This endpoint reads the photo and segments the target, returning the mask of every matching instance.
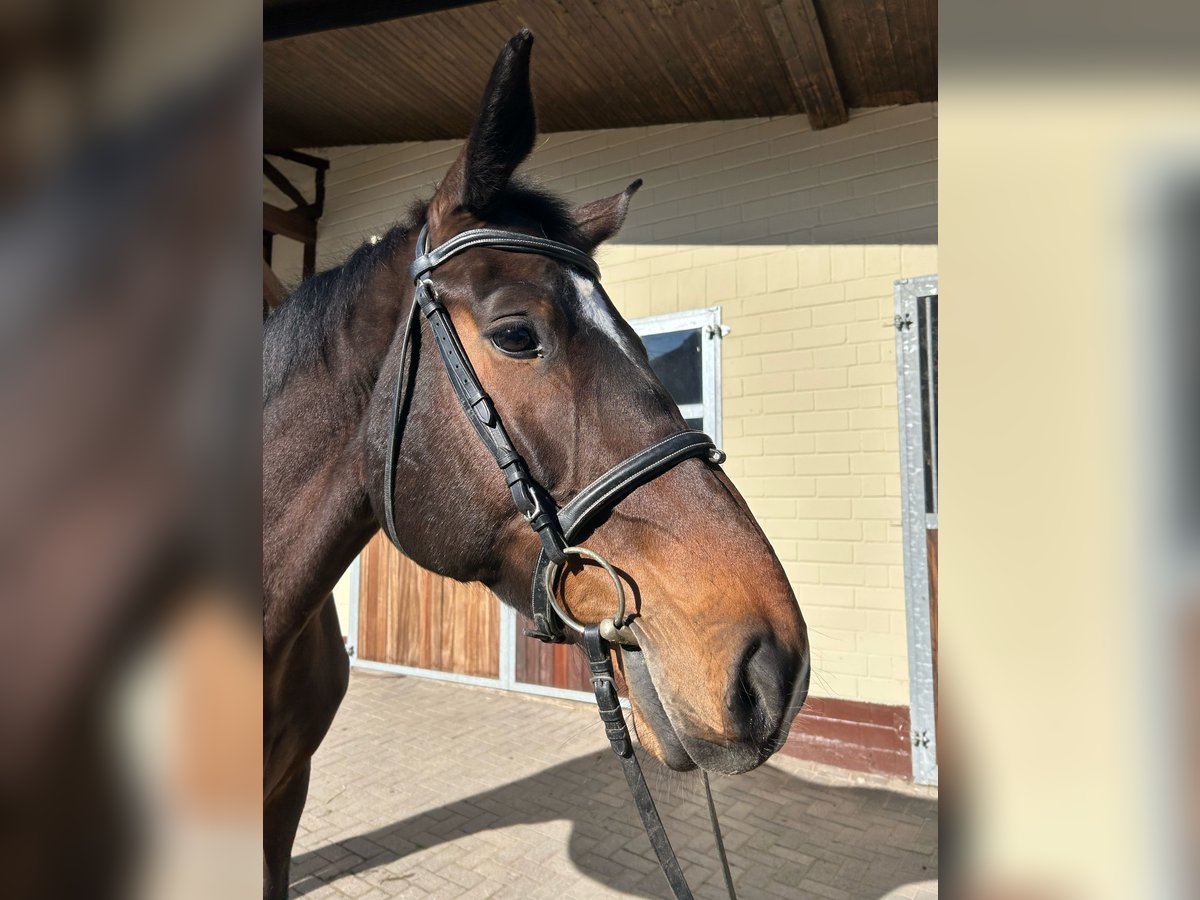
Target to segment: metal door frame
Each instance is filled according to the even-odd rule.
[[[498,678],[476,676],[360,659],[357,652],[360,597],[361,557],[356,557],[345,574],[349,581],[348,651],[352,667],[502,689],[536,695],[594,703],[594,696],[588,692],[521,682],[516,677],[516,642],[519,620],[516,610],[504,604],[500,604]],[[729,331],[722,325],[720,306],[629,320],[630,324],[639,335],[698,329],[702,329],[702,403],[682,408],[685,417],[695,418],[700,412],[705,430],[720,447],[723,435],[721,364],[721,340]]]
[[[937,423],[933,403],[931,409],[933,513],[926,512],[922,406],[918,304],[922,298],[938,296],[938,276],[931,275],[895,281],[897,393],[898,402],[900,467],[903,520],[904,576],[908,656],[913,779],[918,783],[937,785],[938,777],[927,533],[928,528],[937,528]],[[932,342],[927,342],[928,352],[932,354]]]

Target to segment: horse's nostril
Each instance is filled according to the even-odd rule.
[[[786,658],[770,640],[757,639],[748,645],[736,672],[736,682],[732,695],[736,700],[733,711],[739,727],[745,737],[758,741],[765,740],[778,726],[788,699],[786,687],[791,684],[792,674]]]

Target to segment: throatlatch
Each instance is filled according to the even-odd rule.
[[[401,339],[400,358],[392,406],[392,425],[384,471],[384,528],[395,546],[402,551],[394,521],[395,467],[402,428],[401,415],[408,352],[419,312],[428,322],[455,394],[480,440],[504,475],[516,508],[540,539],[541,549],[532,580],[532,610],[534,627],[525,634],[551,644],[569,642],[571,630],[578,633],[588,658],[598,709],[611,745],[621,764],[640,816],[668,883],[678,900],[691,900],[691,893],[665,831],[637,759],[616,690],[611,654],[613,643],[636,647],[639,640],[629,625],[623,583],[613,566],[596,552],[571,544],[589,525],[638,488],[693,457],[718,466],[726,457],[706,434],[688,430],[669,436],[612,467],[562,508],[532,476],[525,461],[513,445],[494,406],[474,370],[429,274],[442,263],[467,249],[484,248],[536,254],[560,260],[590,276],[599,291],[599,268],[590,256],[574,247],[543,238],[495,229],[471,229],[429,250],[427,224],[417,238],[417,255],[409,270],[417,287]],[[579,622],[558,604],[555,598],[559,571],[570,555],[598,562],[612,579],[617,596],[617,614],[591,626]],[[704,780],[716,843],[730,897],[736,898],[706,774]]]

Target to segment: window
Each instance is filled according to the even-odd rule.
[[[689,426],[705,432],[719,445],[722,441],[720,378],[720,341],[723,335],[719,307],[634,320],[630,323],[641,338],[649,354],[652,368],[671,394]]]

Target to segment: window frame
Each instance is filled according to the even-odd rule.
[[[723,443],[723,427],[721,363],[721,342],[727,331],[722,325],[720,306],[658,315],[628,320],[639,338],[657,334],[694,330],[701,331],[701,403],[687,405],[679,409],[685,418],[701,418],[703,431],[719,446]]]

